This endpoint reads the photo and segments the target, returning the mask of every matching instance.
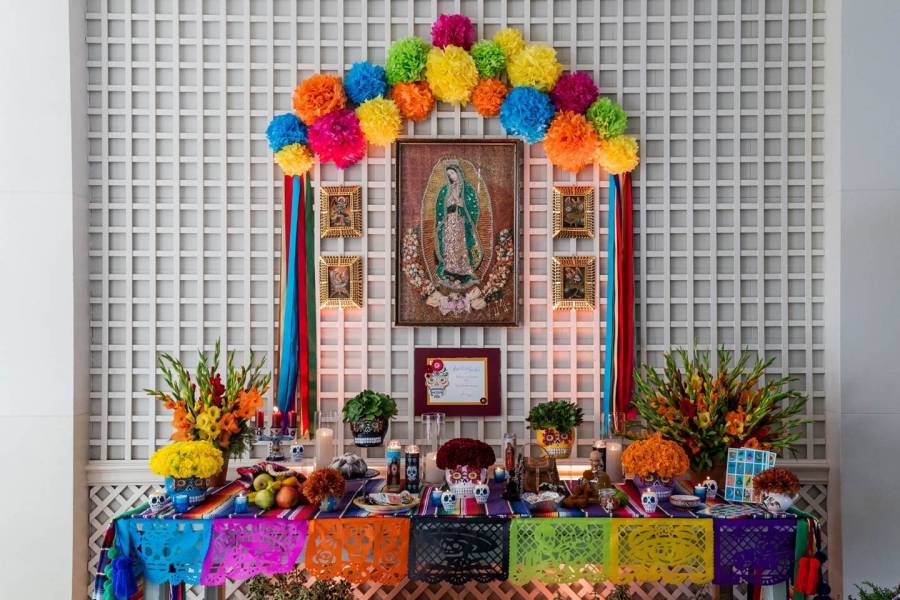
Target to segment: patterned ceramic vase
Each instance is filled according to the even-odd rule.
[[[569,458],[575,441],[575,430],[571,429],[566,432],[559,432],[553,428],[537,430],[537,444],[544,450],[548,456],[555,458]]]
[[[785,513],[791,508],[795,501],[795,497],[788,494],[778,492],[762,491],[761,496],[761,502],[767,511],[775,515],[781,515]]]
[[[166,477],[165,482],[166,493],[171,499],[178,495],[187,495],[188,502],[188,506],[194,506],[200,503],[206,498],[209,485],[209,479],[197,477],[182,478]]]
[[[654,492],[659,500],[667,500],[672,494],[675,483],[675,480],[671,478],[667,479],[661,478],[652,473],[645,478],[638,475],[635,475],[633,480],[637,488],[642,492],[645,490],[650,490]]]
[[[350,422],[351,430],[354,436],[354,444],[359,447],[373,447],[382,445],[385,436],[388,428],[388,420],[382,417],[371,420],[362,420]]]
[[[487,469],[479,469],[463,465],[458,465],[445,471],[445,477],[450,489],[459,499],[473,497],[475,496],[475,488],[478,484],[486,482],[487,478]]]

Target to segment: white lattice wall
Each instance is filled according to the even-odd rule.
[[[126,503],[146,489],[127,480],[169,435],[169,415],[141,391],[154,384],[154,357],[159,350],[191,355],[200,344],[209,349],[217,337],[237,350],[275,353],[281,184],[263,136],[269,118],[290,108],[290,94],[297,81],[317,71],[341,73],[355,60],[383,62],[389,41],[414,33],[428,40],[431,21],[442,12],[463,12],[471,17],[483,39],[505,25],[520,27],[528,40],[552,43],[565,67],[591,72],[603,92],[621,101],[631,117],[628,131],[640,139],[642,159],[635,181],[636,318],[639,359],[658,363],[663,350],[673,345],[746,346],[776,357],[774,372],[793,374],[811,399],[798,457],[815,472],[825,458],[823,355],[823,138],[824,0],[757,0],[390,1],[88,0],[88,53],[92,364],[90,444],[95,528],[109,515],[103,507]],[[366,161],[343,172],[327,165],[313,173],[315,185],[362,184],[366,235],[360,239],[317,241],[317,252],[363,255],[366,304],[362,310],[320,313],[320,389],[324,408],[340,409],[342,399],[366,386],[391,392],[402,407],[391,437],[411,438],[412,349],[417,345],[490,346],[503,348],[503,417],[453,420],[448,435],[476,436],[498,445],[505,430],[526,437],[524,418],[531,404],[550,398],[576,399],[591,416],[601,407],[603,303],[593,312],[554,312],[549,308],[551,255],[597,255],[602,299],[605,291],[605,207],[598,206],[597,235],[591,240],[552,240],[550,208],[553,184],[590,184],[605,198],[605,182],[588,169],[577,178],[551,168],[540,145],[526,147],[523,257],[524,323],[518,328],[393,328],[392,319],[391,152],[372,148]],[[408,126],[407,135],[454,137],[503,136],[498,121],[443,105],[424,123]],[[588,444],[599,425],[591,421],[580,430],[581,444]]]

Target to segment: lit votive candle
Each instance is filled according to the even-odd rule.
[[[242,490],[235,498],[234,507],[234,512],[238,514],[242,514],[246,512],[248,508],[248,498]]]
[[[706,496],[707,492],[706,488],[701,484],[699,484],[694,486],[693,490],[693,494],[699,498],[701,502],[706,502]]]

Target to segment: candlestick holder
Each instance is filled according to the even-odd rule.
[[[268,427],[255,427],[256,439],[270,443],[266,460],[272,462],[282,462],[286,460],[283,450],[282,444],[295,438],[297,431],[296,427]]]

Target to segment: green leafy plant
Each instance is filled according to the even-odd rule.
[[[248,586],[249,600],[349,600],[353,598],[352,588],[348,582],[340,579],[326,580],[317,580],[311,586],[307,587],[308,579],[303,568],[299,564],[291,572],[270,576],[260,575],[251,579]]]
[[[580,425],[583,421],[583,410],[574,403],[558,400],[542,403],[532,407],[526,420],[529,422],[529,428],[534,430],[541,429],[554,429],[562,434]]]
[[[390,395],[381,393],[366,389],[349,400],[343,407],[343,421],[350,423],[362,420],[373,420],[380,417],[388,420],[397,415],[398,411],[396,403]]]
[[[893,588],[889,588],[876,585],[869,581],[865,581],[861,584],[855,586],[859,594],[858,599],[851,595],[847,598],[850,600],[894,600],[900,596],[900,584]]]
[[[680,444],[688,455],[691,469],[697,473],[724,462],[729,447],[745,447],[773,450],[789,449],[800,437],[801,426],[809,422],[801,417],[807,399],[802,392],[786,388],[794,379],[790,377],[771,377],[762,382],[766,370],[775,359],[764,360],[745,350],[735,361],[733,352],[723,349],[718,350],[718,373],[711,370],[709,353],[695,350],[691,355],[683,348],[664,354],[665,365],[661,373],[646,363],[635,370],[636,390],[633,405],[649,430]]]

